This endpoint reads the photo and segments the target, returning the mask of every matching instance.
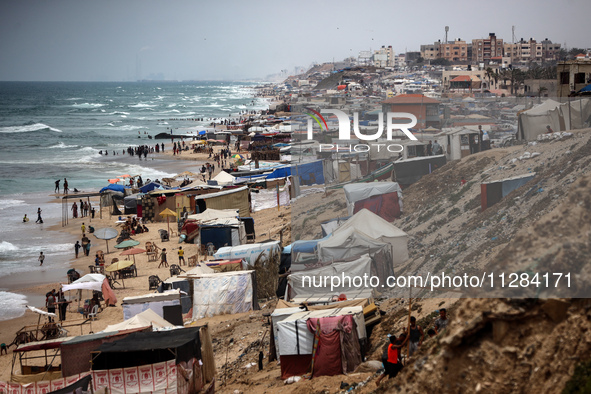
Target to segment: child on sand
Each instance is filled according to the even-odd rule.
[[[163,248],[161,254],[161,262],[158,267],[159,268],[163,265],[166,267],[168,267],[166,252],[166,248]]]
[[[179,265],[186,265],[186,263],[184,257],[184,249],[183,251],[182,246],[180,246],[178,251]]]

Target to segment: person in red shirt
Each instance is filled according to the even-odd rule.
[[[384,351],[382,358],[382,361],[384,365],[384,372],[378,379],[375,384],[379,386],[384,377],[393,378],[402,370],[403,366],[401,360],[401,348],[407,343],[408,339],[407,333],[402,333],[397,339],[394,335],[390,336],[390,342]]]

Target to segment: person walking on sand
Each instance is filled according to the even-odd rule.
[[[166,251],[166,248],[163,248],[161,254],[161,261],[158,267],[159,268],[163,265],[165,266],[163,267],[168,267]]]
[[[68,183],[66,178],[64,178],[63,189],[64,194],[68,194],[69,189],[68,187]]]
[[[56,193],[60,193],[59,192],[60,185],[59,185],[61,180],[59,179],[55,181],[55,188],[54,192]]]
[[[182,246],[180,246],[178,251],[179,265],[186,265],[186,263],[184,257],[184,249],[183,251]]]
[[[45,256],[41,250],[39,257],[38,258],[39,263],[40,261],[40,266],[42,266],[44,262]]]
[[[75,254],[76,258],[78,258],[79,253],[79,249],[82,247],[79,242],[80,241],[76,241],[75,246],[74,244]]]
[[[71,208],[73,216],[73,218],[77,218],[78,216],[78,208],[76,202],[74,202]]]
[[[89,256],[90,251],[91,247],[91,245],[90,241],[86,244],[85,248],[85,252],[86,256]]]
[[[43,221],[41,215],[42,210],[40,209],[42,208],[38,207],[37,213],[38,215],[38,219],[37,217],[36,223],[41,223],[42,225]]]

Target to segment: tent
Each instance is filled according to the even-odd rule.
[[[103,331],[105,333],[120,331],[143,329],[149,328],[152,329],[171,329],[175,327],[169,322],[150,309],[148,309],[120,323],[107,326]]]
[[[93,354],[93,388],[95,393],[107,389],[112,393],[151,392],[176,392],[181,393],[198,392],[203,389],[207,393],[211,388],[203,387],[214,380],[215,370],[211,340],[207,326],[178,329],[173,331],[139,332],[131,334],[123,340],[102,344]]]
[[[429,174],[438,168],[439,168],[446,164],[447,160],[445,155],[438,155],[434,156],[424,156],[403,160],[399,160],[394,163],[394,172],[396,181],[404,186],[408,186],[416,182],[422,178],[422,176]]]
[[[487,182],[481,184],[481,207],[482,211],[498,202],[512,191],[524,185],[535,177],[536,173],[531,173],[523,175],[517,176],[500,180]]]
[[[281,378],[285,379],[291,376],[300,376],[309,372],[313,363],[312,376],[334,375],[353,371],[361,362],[361,355],[360,340],[366,338],[365,324],[363,314],[363,307],[358,306],[344,308],[319,310],[302,312],[280,309],[272,314],[274,338],[281,365]],[[314,351],[315,341],[317,343]]]
[[[126,189],[123,185],[115,184],[111,184],[108,186],[104,187],[100,190],[100,194],[101,193],[108,191],[113,191],[123,193],[125,193],[125,189]]]
[[[238,217],[238,209],[217,209],[209,208],[202,213],[196,214],[188,215],[187,219],[193,219],[203,223],[219,219],[230,218],[234,218]]]
[[[87,274],[75,281],[69,284],[62,284],[62,291],[77,290],[75,289],[83,290],[87,290],[102,291],[103,282],[106,278],[106,276],[101,274]]]
[[[373,288],[366,289],[362,279],[360,283],[352,280],[343,279],[345,276],[351,278],[357,277],[359,278],[375,276],[378,274],[375,269],[375,265],[369,255],[365,254],[351,261],[341,262],[337,262],[303,271],[293,272],[288,276],[288,283],[285,300],[304,299],[312,299],[327,302],[331,300],[333,296],[343,294],[349,299],[362,298],[367,298],[373,294]]]
[[[164,308],[170,306],[181,305],[181,293],[179,289],[174,290],[162,293],[152,293],[140,296],[126,297],[122,300],[123,316],[125,320],[129,319],[143,311],[150,309],[156,313],[160,317],[165,318]]]
[[[233,185],[235,180],[235,177],[224,171],[222,171],[216,175],[212,180],[216,181],[218,185]]]
[[[323,165],[323,160],[320,160],[309,163],[299,164],[292,165],[291,175],[298,178],[301,185],[325,184]]]
[[[546,132],[547,131],[546,126],[550,125],[551,128],[556,131],[564,130],[565,128],[563,115],[560,108],[561,104],[555,100],[548,99],[541,104],[530,109],[522,112],[518,116],[518,128],[517,139],[524,140],[535,140],[537,136]]]
[[[138,193],[139,194],[134,194],[124,197],[124,214],[127,215],[133,214],[137,214],[138,198],[141,195]]]
[[[354,215],[332,233],[335,236],[351,228],[372,239],[387,243],[392,246],[392,260],[393,268],[405,262],[409,258],[407,245],[408,241],[408,236],[405,232],[373,213],[366,209],[362,209]]]
[[[239,210],[240,216],[248,216],[250,212],[249,191],[247,186],[231,189],[230,189],[219,192],[196,196],[195,199],[195,204],[198,212],[203,212],[207,209],[211,208],[218,209],[230,209]]]
[[[265,253],[267,257],[272,253],[280,253],[279,241],[272,241],[272,242],[248,244],[232,247],[223,247],[217,250],[213,257],[216,259],[244,259],[248,264],[253,265],[260,254]]]
[[[156,189],[171,189],[167,186],[165,186],[155,182],[151,182],[145,185],[140,188],[139,189],[141,193],[147,193]]]
[[[396,192],[398,197],[396,201],[401,201],[402,197],[402,190],[397,182],[372,182],[370,183],[356,183],[343,186],[343,188],[347,202],[347,206],[349,214],[353,214],[357,202],[365,201],[373,197],[391,194]]]
[[[206,317],[222,314],[230,314],[241,313],[259,309],[257,301],[256,289],[255,270],[248,270],[246,271],[239,271],[223,272],[211,274],[199,274],[197,277],[186,275],[181,276],[193,279],[193,321]]]
[[[351,227],[345,230],[327,238],[319,242],[317,246],[317,254],[320,261],[336,261],[359,256],[367,253],[371,256],[376,253],[385,249],[385,253],[391,258],[391,250],[390,245],[381,241],[373,239]]]
[[[329,235],[341,225],[347,221],[350,217],[351,216],[346,216],[348,217],[337,218],[326,221],[321,223],[321,225],[322,233],[323,237]]]

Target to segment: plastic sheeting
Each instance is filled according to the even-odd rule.
[[[280,253],[279,241],[274,241],[272,242],[243,245],[232,247],[221,247],[214,255],[214,259],[227,259],[231,260],[236,259],[245,259],[247,263],[253,265],[260,254],[264,253],[268,256],[272,253]]]
[[[336,295],[343,293],[351,299],[350,294],[360,288],[359,283],[356,287],[353,277],[358,277],[363,278],[364,275],[372,276],[372,259],[366,254],[353,261],[345,262],[336,262],[332,264],[318,268],[293,273],[289,275],[288,280],[289,297],[285,298],[306,297],[316,294],[324,294],[329,293]],[[341,280],[343,275],[351,277],[351,281]],[[331,281],[333,276],[339,280]]]
[[[231,272],[204,275],[199,278],[194,279],[193,294],[193,320],[209,317],[222,314],[231,314],[247,312],[253,309],[253,280],[252,273],[255,271],[235,271]]]
[[[325,184],[323,165],[323,160],[319,161],[311,162],[312,163],[298,164],[292,165],[291,173],[293,177],[298,177],[301,185]]]
[[[252,192],[251,195],[253,210],[253,212],[257,212],[266,209],[273,208],[277,207],[277,189],[262,189],[257,192]],[[290,205],[290,201],[289,186],[287,185],[279,188],[279,204],[282,206],[286,206]]]
[[[367,338],[362,306],[353,306],[355,307],[298,312],[289,308],[281,309],[280,313],[288,309],[287,313],[277,314],[274,312],[272,316],[274,333],[276,340],[277,351],[279,355],[301,355],[312,354],[312,347],[314,338],[314,334],[307,329],[307,321],[311,319],[352,315],[356,323],[357,335],[361,340]]]
[[[99,274],[87,274],[75,281],[69,284],[62,284],[62,290],[64,291],[81,289],[82,290],[89,290],[102,291],[102,282],[106,279],[105,275]]]
[[[150,309],[163,319],[164,315],[163,310],[164,306],[180,305],[180,291],[178,290],[162,293],[154,293],[142,296],[124,298],[122,303],[124,319],[125,321],[140,313],[148,309]]]
[[[323,261],[338,260],[359,256],[365,254],[371,254],[380,250],[386,246],[389,248],[389,244],[373,239],[355,230],[355,228],[349,228],[337,234],[319,242],[317,246],[317,252],[319,260]]]
[[[92,382],[94,392],[108,388],[110,393],[117,394],[140,392],[165,393],[177,393],[177,366],[174,359],[169,361],[127,368],[121,368],[106,370],[99,370],[91,372],[93,377]]]

